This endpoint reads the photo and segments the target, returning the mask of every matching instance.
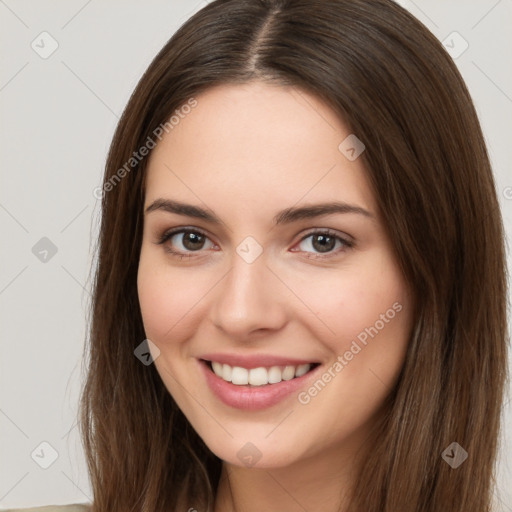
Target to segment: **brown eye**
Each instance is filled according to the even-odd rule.
[[[188,250],[194,251],[202,248],[206,239],[203,235],[193,232],[186,232],[183,236],[181,244]]]
[[[213,244],[206,235],[198,231],[181,229],[182,230],[174,230],[163,234],[158,243],[164,245],[167,252],[184,257],[193,256],[186,253],[198,252],[206,248],[211,248]],[[208,242],[211,247],[206,247]]]
[[[302,239],[298,245],[300,251],[311,253],[311,257],[322,257],[322,253],[329,257],[354,246],[353,242],[343,238],[329,231],[316,231],[318,232],[311,233],[302,238]]]
[[[320,252],[328,252],[334,248],[336,244],[336,238],[332,236],[328,235],[320,234],[315,234],[312,238],[312,245],[314,249]]]

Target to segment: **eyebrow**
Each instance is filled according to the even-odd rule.
[[[374,215],[367,210],[359,206],[353,205],[343,202],[329,202],[306,206],[286,208],[273,217],[273,221],[276,225],[293,223],[299,220],[309,219],[331,214],[339,213],[344,214],[359,214],[369,218],[374,219]],[[213,224],[224,224],[211,210],[208,210],[198,206],[167,199],[158,198],[145,209],[146,214],[159,210],[167,212],[200,219],[207,221]]]

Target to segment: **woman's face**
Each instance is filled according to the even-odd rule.
[[[199,435],[218,457],[238,466],[280,467],[323,454],[335,455],[359,448],[402,367],[411,328],[412,303],[383,225],[359,153],[363,149],[329,107],[303,91],[256,83],[216,86],[196,98],[197,102],[161,140],[151,154],[146,182],[144,229],[138,276],[138,290],[146,336],[156,347],[154,365],[170,393]]]

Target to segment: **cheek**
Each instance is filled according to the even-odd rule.
[[[358,339],[364,344],[365,338],[371,339],[371,334],[385,332],[393,337],[403,330],[401,321],[408,315],[396,310],[404,310],[408,301],[404,282],[400,273],[386,252],[369,254],[352,265],[335,272],[326,272],[323,276],[318,274],[315,279],[301,283],[296,295],[303,296],[316,317],[318,326],[317,335],[331,346],[334,351],[339,354],[350,348],[351,341]]]
[[[139,301],[145,330],[147,337],[159,345],[175,341],[179,341],[186,337],[187,327],[198,313],[201,299],[207,291],[205,281],[181,271],[173,272],[169,266],[156,261],[157,258],[145,257],[142,252],[139,265],[137,283]]]
[[[412,303],[406,288],[399,275],[389,271],[378,279],[361,278],[345,279],[336,296],[329,303],[329,309],[324,308],[324,320],[336,334],[325,335],[321,338],[333,356],[325,371],[313,385],[304,391],[298,401],[311,411],[315,410],[315,417],[322,419],[316,424],[310,423],[308,435],[314,435],[316,427],[330,431],[333,439],[346,435],[372,420],[396,382],[403,366],[411,331],[412,315]]]

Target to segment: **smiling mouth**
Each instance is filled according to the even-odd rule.
[[[297,365],[262,367],[253,368],[249,369],[238,366],[232,366],[225,363],[220,363],[215,361],[201,360],[215,375],[225,381],[238,386],[258,387],[275,384],[301,377],[318,367],[321,363],[308,363]]]

